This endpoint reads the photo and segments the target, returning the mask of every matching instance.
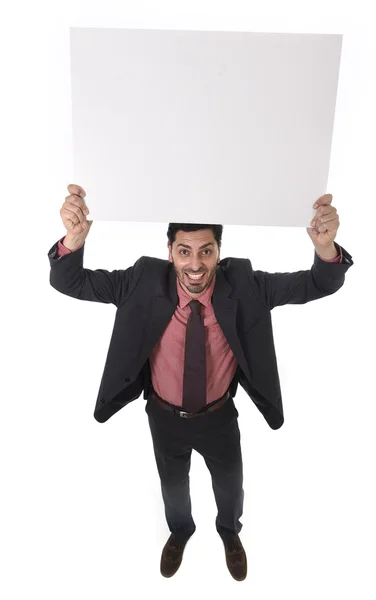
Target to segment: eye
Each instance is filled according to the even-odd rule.
[[[212,251],[208,249],[203,251],[203,252],[207,252],[211,253]],[[188,252],[186,251],[188,250],[184,249],[180,251],[180,253],[183,252]]]

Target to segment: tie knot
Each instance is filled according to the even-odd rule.
[[[192,300],[189,304],[190,307],[192,312],[196,314],[200,314],[201,309],[201,305],[200,301],[196,300]]]

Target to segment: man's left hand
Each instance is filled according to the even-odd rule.
[[[331,247],[335,239],[340,222],[336,208],[331,205],[333,197],[331,194],[325,194],[318,199],[313,206],[313,208],[317,208],[316,212],[311,222],[311,227],[306,229],[316,249],[326,249]]]

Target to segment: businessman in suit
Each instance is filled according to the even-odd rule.
[[[237,409],[233,401],[239,383],[272,429],[278,429],[284,422],[282,399],[272,332],[271,309],[286,304],[302,304],[333,294],[343,286],[347,269],[353,265],[352,256],[334,241],[339,225],[339,218],[330,194],[320,197],[314,205],[316,212],[308,232],[315,249],[312,269],[288,273],[271,273],[253,269],[250,259],[229,258],[219,259],[223,226],[170,223],[167,231],[169,260],[143,256],[125,270],[91,270],[83,267],[84,244],[91,226],[83,188],[72,184],[60,212],[67,234],[51,247],[48,253],[50,264],[50,283],[57,291],[80,300],[115,304],[117,308],[114,326],[94,412],[95,419],[102,423],[143,393],[165,509],[166,520],[171,533],[162,551],[160,567],[162,576],[171,577],[179,569],[186,543],[196,528],[191,512],[189,481],[191,455],[193,448],[202,455],[211,474],[213,490],[218,511],[215,524],[224,544],[226,563],[232,578],[242,582],[247,574],[246,552],[239,538],[244,499],[242,461]]]

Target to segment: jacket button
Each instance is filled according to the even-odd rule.
[[[105,403],[105,399],[104,398],[100,398],[100,401],[103,405]]]
[[[132,380],[128,377],[126,377],[125,380],[126,383],[130,382]]]

